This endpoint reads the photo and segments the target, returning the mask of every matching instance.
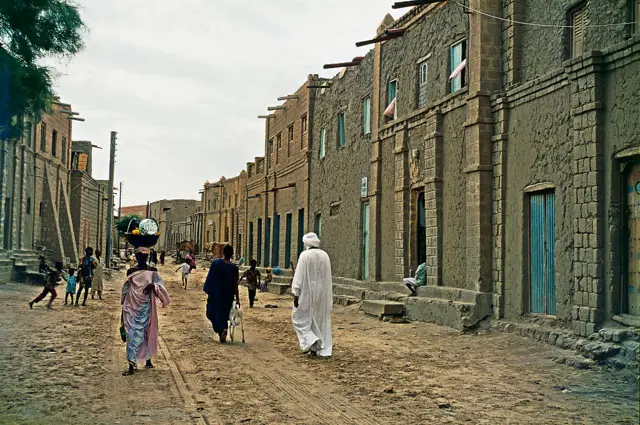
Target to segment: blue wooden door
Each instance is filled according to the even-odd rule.
[[[274,218],[273,227],[273,242],[272,263],[272,267],[279,267],[280,253],[280,215],[276,215]]]
[[[289,268],[291,263],[291,255],[292,233],[292,214],[288,213],[286,216],[285,244],[285,259],[284,268]]]
[[[269,268],[270,264],[270,255],[269,255],[271,247],[270,245],[271,235],[270,236],[271,228],[271,218],[267,218],[265,224],[265,230],[264,253],[264,266]]]
[[[555,315],[556,311],[555,264],[555,194],[550,192],[530,195],[530,230],[529,234],[530,244],[530,274],[531,292],[530,296],[532,313]]]

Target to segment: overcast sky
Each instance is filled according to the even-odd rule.
[[[313,73],[331,77],[337,70],[322,71],[323,63],[345,61],[368,52],[367,48],[355,48],[355,42],[373,37],[386,12],[396,17],[403,13],[391,10],[392,0],[127,0],[80,0],[83,18],[89,29],[86,39],[86,49],[68,63],[55,64],[61,73],[56,83],[56,91],[64,102],[71,103],[86,121],[74,123],[73,140],[90,140],[105,149],[94,151],[93,178],[108,179],[109,131],[118,131],[115,183],[124,182],[123,205],[141,204],[160,199],[183,198],[199,199],[198,191],[205,182],[236,175],[256,156],[264,155],[264,121],[256,118],[270,105],[278,104],[276,98],[293,92]]]

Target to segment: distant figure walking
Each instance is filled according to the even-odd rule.
[[[103,283],[103,268],[100,250],[96,250],[95,255],[95,262],[96,266],[93,272],[93,277],[91,297],[93,300],[96,293],[98,294],[98,299],[102,301]]]
[[[332,278],[330,260],[326,252],[320,249],[320,241],[315,233],[309,233],[303,237],[305,250],[300,256],[293,280],[292,287],[292,292],[294,296],[294,304],[292,316],[292,321],[303,353],[309,353],[313,356],[330,357],[332,353],[331,315],[333,302],[332,293]]]
[[[80,296],[84,288],[84,296],[82,306],[86,305],[87,298],[89,291],[92,287],[94,275],[94,270],[97,264],[93,255],[93,248],[88,246],[85,250],[85,255],[82,259],[82,262],[79,267],[79,271],[78,280],[80,285],[77,293],[75,305],[78,306]]]
[[[238,306],[240,305],[238,286],[238,278],[239,274],[238,267],[231,262],[234,252],[232,246],[226,245],[223,251],[223,258],[214,260],[211,265],[203,289],[208,296],[206,308],[206,317],[211,321],[214,332],[218,335],[221,343],[226,343],[229,315],[232,307],[234,295]]]
[[[52,304],[57,296],[56,287],[61,279],[61,274],[63,267],[62,262],[55,262],[55,269],[52,270],[47,266],[48,272],[45,278],[45,285],[43,289],[42,293],[29,303],[29,307],[32,309],[34,304],[39,302],[47,296],[50,292],[51,296],[46,308],[50,309],[52,308]]]
[[[151,357],[157,355],[158,335],[157,300],[165,307],[171,303],[162,279],[157,270],[148,265],[149,249],[141,247],[136,250],[137,265],[127,271],[127,278],[122,289],[121,299],[122,309],[122,324],[126,333],[126,353],[129,369],[122,374],[126,376],[133,374],[136,368],[137,361],[146,361],[145,368],[153,368]]]
[[[253,308],[254,304],[254,301],[256,301],[256,291],[260,284],[261,275],[259,270],[257,268],[257,261],[254,259],[250,259],[250,268],[244,272],[240,279],[240,283],[245,278],[247,282],[248,293],[250,308]]]
[[[162,250],[160,254],[160,263],[163,267],[165,264],[165,256],[166,254],[164,250]]]

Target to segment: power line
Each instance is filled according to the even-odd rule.
[[[564,25],[548,24],[536,23],[530,22],[518,21],[511,19],[504,18],[474,9],[459,2],[455,2],[460,6],[470,12],[476,13],[487,17],[514,24],[529,26],[551,28],[566,28],[571,29],[577,27],[573,25]],[[639,22],[633,21],[635,22],[626,22],[606,24],[585,25],[579,27],[583,28],[602,28],[627,25],[635,25]]]

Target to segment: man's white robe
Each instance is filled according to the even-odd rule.
[[[292,293],[300,299],[298,308],[293,307],[292,320],[301,348],[304,352],[315,350],[319,356],[328,357],[332,355],[331,313],[333,304],[332,289],[332,280],[330,260],[326,252],[320,249],[309,249],[301,253],[295,272],[292,285]]]

